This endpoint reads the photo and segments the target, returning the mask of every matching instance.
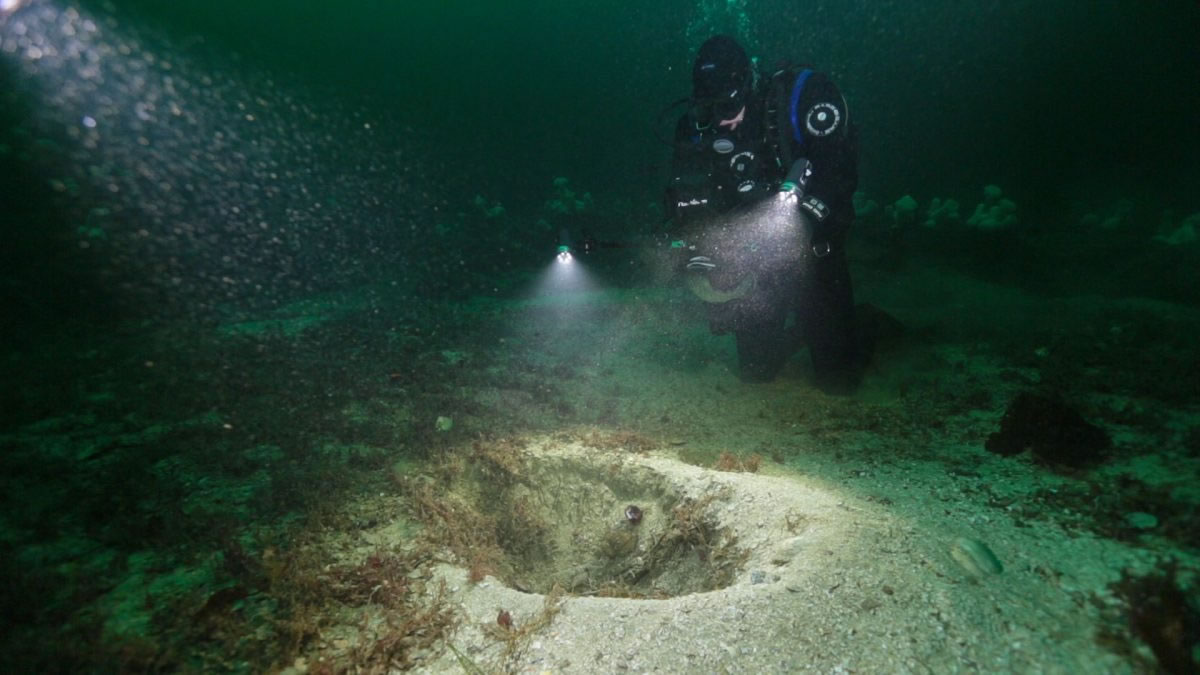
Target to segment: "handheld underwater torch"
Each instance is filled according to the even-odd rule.
[[[790,168],[779,189],[779,194],[785,198],[794,197],[798,200],[803,197],[807,183],[812,174],[812,166],[810,161],[802,158],[795,161]]]
[[[574,258],[570,234],[568,228],[562,228],[559,233],[558,244],[556,250],[556,255],[558,262],[564,264],[572,262]]]
[[[789,207],[785,210],[795,218],[795,229],[806,238],[806,245],[817,258],[824,257],[830,253],[831,247],[829,240],[819,235],[820,225],[829,214],[829,209],[823,201],[814,196],[806,196],[805,191],[809,180],[812,175],[812,164],[806,159],[800,159],[792,164],[779,189],[780,200]]]
[[[631,248],[635,246],[634,242],[610,241],[602,241],[595,238],[592,234],[585,230],[581,234],[581,245],[577,247],[573,243],[569,229],[564,227],[560,230],[556,252],[557,258],[560,262],[569,263],[578,256],[593,253],[601,249],[608,249]]]

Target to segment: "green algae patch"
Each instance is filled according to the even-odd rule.
[[[126,561],[128,572],[125,580],[109,593],[101,603],[101,611],[107,615],[102,624],[106,639],[123,640],[153,636],[155,609],[174,602],[178,603],[199,593],[206,593],[215,588],[217,577],[216,562],[211,560],[199,566],[177,566],[168,570],[159,571],[166,563],[159,555],[151,552],[139,552],[130,555]]]

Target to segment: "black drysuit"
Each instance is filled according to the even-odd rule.
[[[786,269],[765,269],[753,260],[739,260],[731,274],[736,276],[749,271],[758,275],[758,283],[747,297],[709,305],[710,325],[714,332],[736,334],[740,369],[744,380],[771,380],[801,343],[808,345],[818,386],[838,394],[854,388],[860,379],[864,358],[855,327],[853,298],[845,251],[846,236],[854,217],[852,197],[857,185],[857,139],[844,99],[830,77],[808,69],[783,69],[759,80],[747,99],[743,120],[733,131],[701,118],[703,111],[692,109],[676,125],[672,176],[666,195],[667,206],[683,240],[697,241],[690,253],[711,256],[714,287],[722,284],[723,262],[719,254],[705,250],[704,237],[697,229],[721,227],[727,236],[737,237],[737,224],[755,216],[755,205],[778,194],[779,186],[795,160],[808,160],[811,170],[798,206],[810,231],[804,243],[805,255]]]

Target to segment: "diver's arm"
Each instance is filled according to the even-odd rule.
[[[852,197],[857,185],[857,142],[849,111],[843,96],[830,78],[822,73],[814,73],[807,84],[804,93],[796,106],[794,118],[804,140],[793,147],[794,155],[810,160],[812,173],[805,187],[805,195],[818,201],[809,204],[809,215],[819,222],[818,226],[835,236],[843,233],[853,219]]]

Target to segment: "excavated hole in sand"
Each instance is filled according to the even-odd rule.
[[[467,497],[477,511],[495,516],[498,539],[504,558],[494,573],[505,583],[522,591],[548,593],[557,585],[569,593],[662,598],[719,589],[731,585],[746,558],[732,533],[718,527],[712,511],[724,501],[717,496],[695,500],[676,493],[664,476],[650,468],[614,460],[612,455],[590,459],[575,457],[525,455],[518,471],[499,470],[485,461],[464,474],[454,491]],[[624,513],[631,504],[644,513],[640,523],[632,524]]]

